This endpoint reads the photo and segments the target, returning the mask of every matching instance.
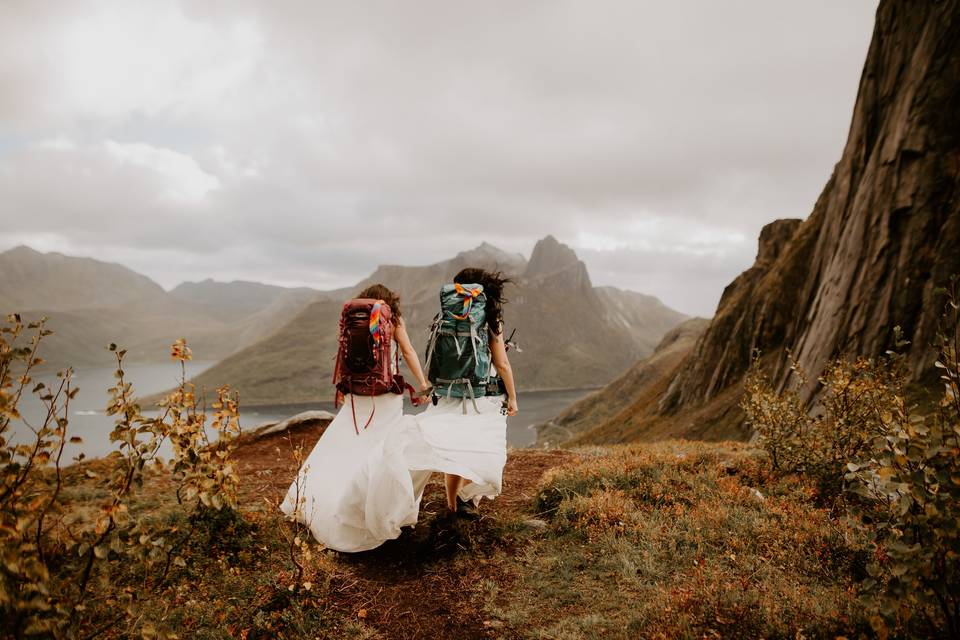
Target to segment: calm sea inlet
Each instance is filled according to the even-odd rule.
[[[107,389],[114,384],[114,368],[97,368],[75,371],[73,385],[81,389],[71,404],[68,431],[70,436],[81,436],[83,444],[67,446],[63,460],[71,460],[82,451],[88,458],[105,456],[112,449],[109,437],[115,418],[104,413],[108,400]],[[519,392],[520,415],[508,419],[507,441],[510,447],[526,447],[535,443],[536,435],[533,426],[551,418],[579,399],[588,394],[591,390],[562,390],[552,391]],[[176,385],[179,373],[179,365],[171,364],[129,364],[124,367],[127,381],[132,382],[137,395],[147,395],[166,390]],[[332,401],[289,406],[241,408],[241,428],[247,430],[266,422],[280,421],[302,411],[313,409],[334,410]],[[25,393],[20,405],[20,411],[30,424],[40,424],[46,412],[37,399]],[[13,441],[28,441],[32,435],[25,423],[16,421],[13,425]],[[187,376],[196,376],[215,362],[192,361],[187,364]],[[34,376],[50,385],[57,380],[52,376]],[[410,407],[408,398],[407,412],[417,413],[416,409]],[[161,455],[170,456],[168,450],[161,450]]]

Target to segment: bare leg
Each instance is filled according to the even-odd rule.
[[[456,512],[457,510],[457,495],[461,487],[464,480],[463,478],[457,475],[449,474],[445,474],[444,479],[445,479],[446,495],[448,507],[451,511]]]

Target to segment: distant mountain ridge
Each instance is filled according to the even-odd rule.
[[[177,300],[192,304],[214,317],[225,320],[243,318],[268,308],[272,305],[283,304],[282,300],[311,300],[322,293],[318,290],[306,287],[289,288],[248,281],[219,282],[209,278],[198,282],[184,282],[178,285],[169,292],[169,296]]]
[[[118,264],[99,261],[91,258],[72,257],[57,253],[42,253],[22,244],[0,254],[0,309],[27,311],[36,310],[63,311],[112,306],[143,302],[165,294],[161,286],[147,277]]]
[[[245,404],[278,404],[313,401],[330,397],[329,381],[340,304],[367,285],[381,281],[401,294],[403,313],[418,349],[423,346],[427,327],[437,308],[439,286],[468,265],[501,271],[515,281],[508,289],[507,328],[516,328],[523,351],[513,358],[522,389],[601,386],[637,359],[650,353],[664,333],[686,318],[653,297],[609,287],[593,287],[585,265],[571,248],[549,235],[534,246],[529,262],[522,254],[506,252],[485,242],[446,261],[424,266],[383,265],[354,287],[325,292],[304,287],[288,288],[247,281],[219,282],[210,279],[182,283],[167,293],[154,281],[121,265],[40,252],[22,246],[0,254],[4,276],[0,296],[0,312],[20,311],[30,318],[47,315],[55,334],[45,341],[43,355],[50,368],[112,366],[112,358],[105,348],[111,341],[125,346],[130,362],[167,361],[169,344],[178,337],[186,337],[198,359],[220,361],[196,381],[209,388],[226,382],[242,392]]]
[[[474,266],[502,271],[516,282],[507,289],[508,304],[504,313],[508,332],[515,328],[523,351],[513,355],[511,362],[522,390],[601,386],[640,358],[650,353],[666,331],[687,318],[651,296],[592,286],[585,266],[572,249],[549,236],[537,242],[529,261],[486,244],[433,265],[410,267],[391,265],[381,266],[355,287],[340,290],[312,303],[272,335],[228,358],[196,378],[193,382],[208,389],[227,383],[238,389],[246,406],[309,402],[332,397],[331,375],[336,346],[336,329],[341,303],[371,283],[381,282],[400,293],[402,312],[416,347],[422,351],[430,321],[438,308],[438,289],[463,267]]]
[[[289,288],[246,282],[221,283],[208,280],[197,283],[183,283],[169,293],[151,279],[124,266],[92,259],[39,252],[23,245],[0,253],[0,313],[20,312],[29,320],[45,315],[54,334],[45,340],[41,352],[46,368],[113,366],[114,358],[105,348],[111,342],[125,345],[130,362],[166,362],[171,341],[186,335],[202,359],[217,360],[266,336],[322,292],[306,288]]]

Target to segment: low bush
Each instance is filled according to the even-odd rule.
[[[860,457],[870,448],[872,435],[876,433],[884,414],[902,409],[905,373],[899,358],[898,357],[839,359],[830,363],[818,380],[820,385],[816,413],[811,413],[797,390],[807,386],[807,376],[795,362],[792,369],[796,386],[778,393],[763,371],[758,357],[745,380],[745,391],[741,404],[749,423],[756,431],[758,444],[768,452],[773,472],[778,474],[801,473],[817,483],[820,500],[828,501],[843,497],[843,476],[847,462]]]
[[[811,416],[795,391],[777,392],[756,366],[748,377],[743,405],[776,474],[797,474],[814,481],[823,495],[850,498],[844,501],[847,512],[872,542],[871,557],[861,588],[873,597],[873,629],[883,638],[890,632],[960,638],[960,380],[960,318],[954,281],[943,318],[936,366],[944,389],[937,410],[921,414],[907,402],[907,372],[899,349],[907,344],[897,336],[896,349],[877,359],[839,359],[830,364],[821,377],[817,416]]]
[[[37,355],[42,339],[50,334],[43,321],[26,325],[14,314],[0,330],[0,558],[0,634],[6,637],[42,636],[84,637],[110,633],[151,638],[171,635],[159,623],[143,614],[150,598],[168,585],[172,575],[185,566],[200,522],[230,517],[239,480],[230,458],[233,440],[239,433],[238,406],[226,387],[218,390],[209,424],[218,436],[209,440],[205,426],[209,420],[193,387],[186,380],[183,365],[192,356],[183,340],[173,344],[172,356],[182,364],[180,386],[164,400],[159,417],[144,416],[123,370],[124,351],[111,344],[117,360],[116,383],[110,390],[108,413],[116,418],[110,438],[116,449],[104,460],[78,464],[65,470],[64,445],[80,441],[69,433],[70,404],[77,392],[70,369],[59,373],[54,389],[33,380],[32,370],[43,361]],[[162,518],[135,506],[138,493],[151,473],[162,474],[172,485],[178,509]],[[19,413],[18,404],[25,393],[35,393],[47,410],[42,424],[31,424]],[[66,487],[65,479],[80,476],[94,484],[83,502],[74,483]],[[34,436],[27,442],[14,441],[13,422],[22,422]],[[173,444],[173,459],[165,462],[157,454],[165,440]]]

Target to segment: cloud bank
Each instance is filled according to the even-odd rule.
[[[596,283],[636,288],[688,313],[711,315],[724,285],[752,262],[760,226],[779,217],[806,217],[841,151],[872,26],[876,1],[794,3],[761,1],[664,3],[560,1],[465,3],[187,1],[147,3],[89,0],[66,3],[14,2],[0,24],[0,250],[18,244],[123,262],[168,287],[191,278],[245,279],[328,288],[356,282],[382,261],[422,265],[486,241],[527,254],[536,239],[550,232],[579,250]]]

